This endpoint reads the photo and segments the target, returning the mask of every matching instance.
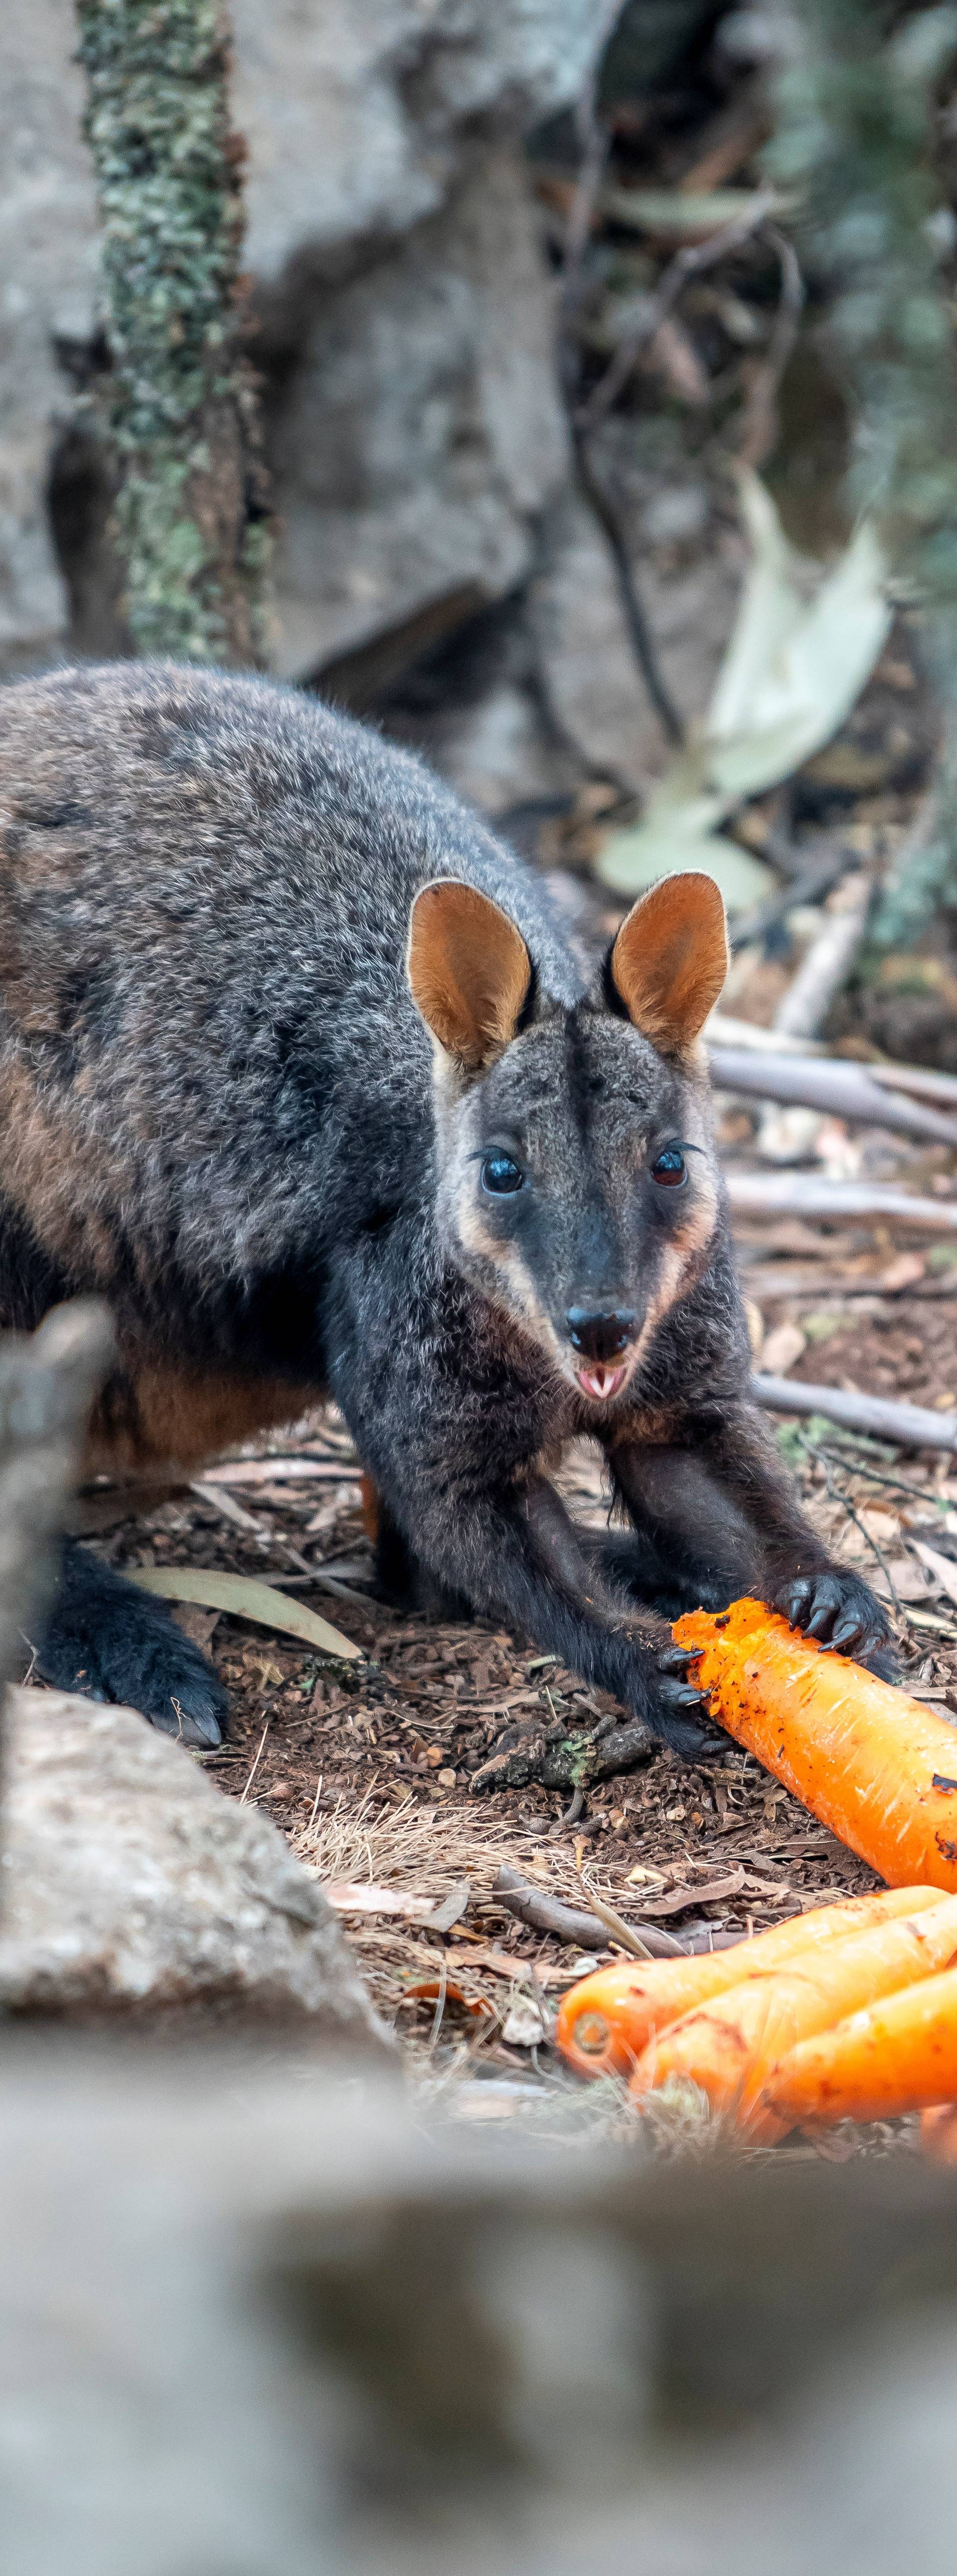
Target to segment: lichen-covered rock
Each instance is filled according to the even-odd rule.
[[[330,2039],[386,2051],[388,2037],[373,2010],[331,1907],[269,1820],[219,1793],[185,1751],[147,1726],[135,1712],[33,1688],[10,1693],[4,1806],[0,1820],[0,2008],[20,2014],[165,2017],[201,2012],[309,2023]]]

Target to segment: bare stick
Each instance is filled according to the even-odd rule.
[[[857,1123],[879,1126],[916,1137],[957,1145],[957,1120],[876,1083],[868,1069],[843,1059],[830,1060],[787,1054],[780,1056],[738,1048],[708,1045],[712,1079],[721,1089],[769,1101],[800,1104]]]
[[[957,1200],[913,1196],[902,1190],[861,1182],[830,1183],[808,1175],[763,1174],[731,1171],[724,1176],[731,1211],[752,1217],[774,1219],[784,1214],[834,1221],[854,1216],[869,1222],[893,1222],[922,1233],[957,1235]]]
[[[849,854],[839,845],[823,845],[815,857],[790,877],[787,884],[765,899],[750,912],[736,917],[730,928],[730,943],[734,953],[762,938],[799,904],[818,902],[847,870]],[[769,854],[774,862],[775,853],[772,849]]]
[[[623,612],[634,654],[649,694],[670,742],[679,748],[685,740],[684,723],[661,674],[646,614],[640,596],[627,544],[611,497],[594,470],[586,433],[573,427],[573,440],[582,490],[605,534],[618,585]]]
[[[745,403],[742,435],[739,450],[741,460],[757,469],[774,447],[778,430],[776,405],[779,386],[795,345],[805,299],[804,283],[794,246],[776,225],[764,225],[764,239],[773,247],[779,262],[780,283],[778,307],[767,353],[755,372]]]
[[[765,1409],[802,1416],[821,1415],[846,1428],[905,1446],[933,1448],[951,1452],[957,1451],[957,1415],[870,1396],[866,1394],[756,1373],[751,1382],[753,1395]]]
[[[871,1065],[867,1068],[873,1080],[882,1087],[953,1105],[957,1112],[957,1077],[928,1067],[905,1065],[892,1062]]]
[[[685,1955],[683,1942],[653,1926],[643,1926],[639,1936],[616,1915],[609,1923],[610,1908],[600,1914],[583,1912],[569,1906],[524,1879],[508,1865],[501,1866],[493,1891],[496,1898],[511,1912],[530,1927],[581,1949],[607,1949],[609,1933],[638,1957]]]
[[[593,469],[588,442],[588,429],[575,414],[571,383],[573,360],[571,332],[585,282],[585,255],[608,148],[608,138],[598,122],[593,84],[580,105],[579,124],[583,142],[583,162],[567,225],[561,308],[564,329],[562,374],[577,469],[582,491],[599,523],[608,544],[632,649],[651,699],[669,740],[679,746],[684,740],[684,725],[663,680],[625,538],[613,502]]]
[[[717,1009],[710,1014],[704,1032],[707,1042],[718,1047],[744,1049],[750,1054],[789,1055],[827,1059],[826,1043],[757,1024]],[[926,1066],[903,1064],[890,1060],[869,1062],[864,1068],[869,1079],[883,1087],[937,1102],[957,1112],[957,1077]],[[849,1059],[836,1058],[827,1060],[844,1063]]]
[[[865,873],[855,871],[842,882],[820,934],[812,943],[775,1016],[774,1027],[793,1035],[816,1036],[827,1018],[832,1003],[846,981],[863,941],[873,890],[872,881]]]
[[[678,251],[669,264],[654,295],[649,298],[647,307],[621,342],[613,360],[577,416],[575,426],[587,435],[600,425],[623,390],[643,350],[652,343],[662,325],[674,309],[688,280],[717,264],[763,224],[775,201],[774,192],[756,192],[753,206],[698,245],[688,245]]]

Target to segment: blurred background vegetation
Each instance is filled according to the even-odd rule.
[[[763,778],[751,758],[721,820],[738,947],[728,1008],[770,1023],[843,871],[867,872],[868,927],[833,1006],[829,1033],[847,1052],[889,1054],[957,1071],[957,471],[954,455],[953,303],[957,230],[957,10],[835,0],[725,9],[708,0],[440,0],[425,13],[413,0],[235,0],[226,17],[213,0],[38,0],[0,33],[5,249],[0,348],[0,655],[6,676],[67,658],[150,650],[261,665],[372,720],[424,753],[548,874],[571,919],[598,935],[627,900],[620,852],[682,752],[694,762],[752,560],[740,471],[758,475],[778,514],[763,569],[770,661],[782,581],[808,600],[867,516],[892,614],[848,709],[823,684],[817,747]],[[827,633],[829,668],[856,671],[853,633],[843,654],[838,601]]]

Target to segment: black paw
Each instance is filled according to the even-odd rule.
[[[729,1752],[727,1737],[699,1721],[708,1719],[708,1700],[688,1676],[689,1661],[694,1661],[683,1648],[672,1645],[655,1658],[653,1688],[646,1714],[649,1724],[665,1745],[688,1763],[714,1762],[723,1760]]]
[[[65,1547],[61,1575],[37,1644],[37,1671],[48,1682],[98,1701],[133,1706],[161,1730],[178,1738],[187,1746],[208,1748],[219,1745],[228,1697],[208,1661],[155,1600],[81,1548],[70,1543]]]
[[[883,1672],[883,1665],[894,1660],[888,1653],[889,1625],[885,1612],[863,1580],[848,1568],[791,1577],[772,1594],[770,1606],[780,1612],[794,1628],[848,1656],[889,1679],[897,1678],[894,1670]],[[880,1664],[873,1659],[880,1653]]]

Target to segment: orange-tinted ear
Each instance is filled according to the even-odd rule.
[[[499,905],[472,887],[454,880],[437,880],[419,892],[412,909],[407,965],[410,990],[422,1017],[444,1049],[469,1070],[478,1072],[504,1051],[513,1036],[531,982],[531,963],[520,933]]]
[[[677,1052],[696,1038],[723,987],[729,963],[724,904],[716,882],[704,872],[690,871],[665,878],[636,902],[618,933],[611,952],[610,973],[617,992],[635,1026],[665,1055]]]

